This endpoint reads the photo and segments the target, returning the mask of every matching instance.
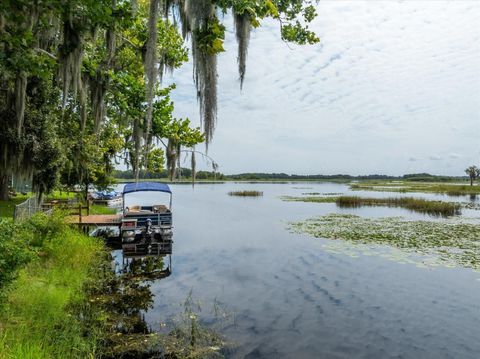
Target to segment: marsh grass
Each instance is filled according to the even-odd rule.
[[[232,196],[251,197],[256,197],[263,196],[263,192],[259,191],[247,190],[243,190],[245,191],[232,191],[228,192],[228,195]]]
[[[373,198],[365,198],[357,196],[339,196],[335,201],[338,206],[342,208],[353,208],[365,206],[376,206],[401,207],[413,211],[426,214],[446,217],[461,214],[461,205],[457,203],[449,202],[427,200],[418,198],[408,197]]]
[[[352,183],[349,187],[353,190],[364,190],[390,192],[399,192],[404,193],[409,192],[432,193],[446,194],[451,196],[474,195],[480,194],[480,186],[478,185],[471,186],[467,184],[444,183],[426,182],[394,181],[367,181],[361,182]]]
[[[332,196],[304,196],[300,197],[294,196],[281,196],[280,199],[284,201],[291,202],[301,202],[322,203],[335,203],[338,197]]]
[[[392,246],[408,252],[413,252],[426,255],[433,255],[446,264],[476,269],[480,269],[480,225],[470,223],[439,221],[410,221],[398,217],[376,218],[365,218],[353,215],[337,214],[328,215],[290,224],[290,229],[299,233],[305,233],[315,237],[331,239],[336,239],[367,244],[380,244]]]
[[[374,206],[401,207],[412,211],[437,216],[447,217],[461,214],[462,204],[453,202],[435,201],[409,197],[372,198],[368,198],[356,196],[302,196],[298,197],[292,196],[284,196],[279,198],[285,201],[301,202],[320,203],[335,203],[342,208],[356,208],[364,206]]]

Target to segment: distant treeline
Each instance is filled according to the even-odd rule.
[[[447,182],[452,181],[464,180],[468,177],[462,176],[457,177],[445,176],[439,176],[426,173],[410,174],[406,174],[402,176],[393,176],[377,174],[355,176],[342,174],[328,175],[323,175],[319,174],[315,175],[298,175],[294,174],[290,175],[285,173],[242,173],[244,174],[228,175],[226,177],[227,179],[242,180],[312,180],[335,181],[371,180],[398,180],[421,181]]]
[[[201,180],[225,180],[226,176],[220,173],[216,173],[208,171],[197,171],[196,174],[196,179]],[[159,172],[140,171],[139,178],[144,179],[164,179],[168,178],[168,174],[167,170]],[[114,170],[113,176],[118,179],[134,179],[134,174],[132,170],[124,170],[126,171],[118,170]],[[191,169],[187,168],[181,168],[180,177],[187,179],[191,178],[192,173]]]
[[[404,180],[422,182],[441,182],[462,181],[468,178],[465,176],[443,176],[433,175],[426,173],[406,174],[402,176],[392,176],[376,174],[355,176],[342,174],[330,175],[303,175],[280,173],[245,173],[230,175],[225,175],[219,172],[203,171],[198,171],[195,177],[199,180],[230,180],[273,181],[282,180],[289,181],[304,180],[327,181],[346,181],[344,182],[359,180]],[[168,178],[168,174],[166,170],[158,173],[153,173],[146,171],[140,171],[140,179],[163,179]],[[133,171],[129,170],[124,171],[116,170],[113,176],[119,179],[134,179]],[[191,169],[187,168],[181,168],[181,177],[186,179],[191,178]]]

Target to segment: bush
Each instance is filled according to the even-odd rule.
[[[7,284],[8,284],[14,279],[19,268],[21,268],[34,258],[34,252],[28,245],[28,239],[25,235],[25,232],[16,224],[9,220],[4,220],[0,219],[0,295]]]
[[[8,219],[0,219],[0,293],[4,290],[5,286],[14,280],[19,269],[23,267],[31,261],[38,257],[37,253],[43,247],[45,243],[53,238],[58,237],[66,229],[62,214],[58,213],[51,216],[43,214],[38,214],[23,222],[14,222]]]

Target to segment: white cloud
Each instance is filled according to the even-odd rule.
[[[308,173],[385,173],[398,174],[415,171],[451,174],[463,173],[465,165],[480,161],[478,139],[480,129],[480,3],[472,1],[408,1],[404,2],[324,1],[318,5],[318,18],[312,26],[322,39],[319,45],[302,47],[286,44],[280,40],[276,22],[268,21],[259,29],[254,31],[251,39],[244,90],[240,93],[236,63],[236,45],[234,35],[228,32],[225,46],[228,51],[219,57],[219,101],[218,126],[209,152],[219,163],[223,172],[270,171]],[[178,85],[174,95],[177,115],[198,121],[198,110],[192,78],[192,67],[189,63],[173,75],[173,79]]]

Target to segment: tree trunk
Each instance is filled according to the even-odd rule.
[[[0,174],[0,200],[5,201],[9,200],[9,186],[10,180],[9,182],[10,176],[5,174]]]
[[[473,176],[470,176],[470,186],[473,186],[473,180],[474,180]]]

